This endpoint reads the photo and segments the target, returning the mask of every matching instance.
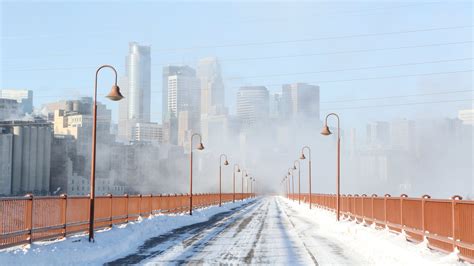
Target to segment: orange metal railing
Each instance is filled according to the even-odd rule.
[[[37,197],[28,195],[23,197],[0,198],[0,249],[41,240],[61,238],[74,233],[87,232],[89,223],[89,196],[69,196],[63,195],[59,196]],[[136,220],[140,216],[149,216],[157,213],[180,212],[189,211],[189,194],[174,194],[172,195],[140,195],[102,196],[96,197],[94,214],[95,220],[94,229],[99,229]],[[219,194],[193,194],[193,207],[196,208],[219,204]],[[252,198],[254,194],[247,193],[241,194],[235,194],[236,200]],[[233,194],[225,192],[222,196],[222,202],[228,202],[233,200]]]
[[[455,196],[448,200],[432,199],[427,194],[420,198],[411,198],[404,194],[399,197],[392,197],[387,194],[382,198],[376,195],[368,196],[364,194],[360,196],[356,195],[341,195],[341,215],[362,224],[375,224],[377,228],[387,228],[394,232],[399,233],[403,231],[406,235],[407,240],[415,242],[422,242],[426,238],[429,248],[449,253],[457,249],[460,259],[474,263],[474,201],[462,200],[461,196]],[[322,194],[312,194],[312,205],[336,212],[336,195]],[[309,204],[309,194],[300,194],[301,200]],[[288,194],[288,198],[298,201],[298,194]]]

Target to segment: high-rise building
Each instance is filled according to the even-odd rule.
[[[390,125],[388,122],[380,121],[376,121],[378,122],[374,122],[367,124],[366,131],[366,136],[367,144],[372,147],[387,147],[388,144],[389,146],[390,140]]]
[[[262,86],[248,86],[244,87],[241,87],[237,93],[237,115],[241,121],[243,128],[251,128],[255,126],[259,122],[265,121],[269,116],[269,93],[266,87]]]
[[[126,58],[126,70],[128,82],[127,90],[128,94],[128,118],[137,122],[150,122],[151,88],[151,63],[150,46],[142,46],[135,42],[129,43],[129,54]]]
[[[17,100],[0,98],[0,121],[3,120],[12,119],[20,115],[21,113],[18,102],[16,101]]]
[[[164,128],[170,131],[163,134],[167,136],[166,141],[174,144],[178,144],[179,116],[181,112],[185,112],[187,121],[189,122],[188,129],[195,132],[199,131],[200,127],[200,99],[199,80],[197,79],[195,70],[188,66],[176,67],[174,66],[164,67],[163,74],[163,79],[167,81],[162,84],[167,86],[167,97],[165,103],[167,108],[165,113]]]
[[[126,57],[126,63],[125,67],[126,71],[126,76],[121,78],[119,82],[124,96],[123,103],[119,103],[119,136],[121,139],[130,140],[131,136],[132,128],[136,123],[146,123],[150,122],[151,90],[151,61],[150,46],[140,45],[134,41],[129,44],[129,53]]]
[[[168,102],[169,81],[169,77],[172,76],[186,76],[193,77],[197,76],[195,70],[188,66],[165,66],[167,67],[163,67],[162,78],[162,118],[163,122],[164,122],[168,121],[171,117],[170,116]]]
[[[224,84],[222,79],[220,65],[216,57],[210,57],[208,58],[204,58],[199,60],[197,70],[197,77],[199,78],[201,87],[201,114],[205,115],[209,114],[210,111],[213,106],[225,106],[225,97]]]
[[[128,111],[129,105],[128,101],[127,96],[125,98],[118,102],[118,112],[117,135],[117,139],[126,142],[131,140],[132,136],[131,124],[133,123],[129,118]],[[128,79],[125,75],[119,79],[118,84],[121,90],[122,95],[128,95]]]
[[[275,93],[270,95],[269,106],[269,114],[271,118],[279,118],[282,112],[282,95],[279,93]]]
[[[54,122],[54,112],[57,110],[63,110],[68,113],[72,112],[81,114],[86,115],[92,115],[92,107],[93,103],[92,101],[92,97],[82,97],[77,100],[64,100],[55,102],[47,103],[42,106],[42,111],[48,115],[48,121]],[[97,108],[101,110],[104,106],[99,103],[100,107]]]
[[[391,122],[390,125],[390,140],[392,148],[407,151],[411,151],[415,150],[415,121],[403,119],[399,119]]]
[[[132,136],[133,141],[139,141],[157,143],[162,143],[163,141],[163,129],[161,125],[157,123],[136,123],[136,124],[133,128],[133,138]]]
[[[458,118],[463,121],[463,124],[470,125],[474,125],[474,109],[467,109],[465,110],[460,110],[458,113]]]
[[[203,140],[207,145],[211,147],[223,143],[227,137],[229,137],[230,130],[229,126],[229,122],[228,111],[226,107],[220,106],[212,106],[208,113],[201,115],[201,133]]]
[[[92,102],[92,98],[86,97],[73,101],[65,101],[65,105],[66,109],[58,109],[54,110],[54,132],[55,136],[60,135],[71,135],[76,141],[78,155],[89,156],[91,147],[92,127],[92,123],[93,119],[91,111],[93,103]],[[110,132],[111,120],[111,110],[107,109],[105,105],[98,102],[97,105],[97,143],[109,143],[114,140]],[[53,105],[60,108],[61,108],[61,105]]]
[[[306,84],[307,83],[297,83],[293,84],[286,84],[282,86],[282,114],[284,118],[293,117],[297,117],[315,119],[319,120],[320,112],[320,101],[319,86]]]
[[[26,193],[45,194],[49,193],[50,179],[51,149],[52,137],[51,124],[43,121],[7,121],[0,124],[0,143],[2,158],[0,168],[8,170],[1,173],[0,183],[7,187],[2,187],[0,194],[9,194],[18,195]]]
[[[33,111],[33,91],[29,90],[22,90],[4,89],[0,89],[0,98],[16,100],[19,104],[21,110],[23,114],[28,113],[32,113]]]

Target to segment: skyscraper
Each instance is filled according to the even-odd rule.
[[[129,43],[129,54],[126,58],[126,70],[128,81],[128,107],[129,105],[128,113],[129,119],[133,120],[136,122],[150,122],[151,71],[151,65],[150,46],[142,46],[135,42]]]
[[[166,99],[162,104],[167,107],[165,112],[164,110],[164,131],[168,132],[163,132],[165,141],[174,144],[178,144],[178,120],[181,112],[185,112],[187,119],[189,122],[188,130],[199,131],[200,111],[200,98],[199,81],[196,77],[196,73],[194,69],[188,66],[168,66],[163,69],[163,86],[166,86]]]
[[[126,71],[126,76],[120,79],[120,83],[125,99],[119,105],[119,138],[129,140],[131,136],[131,127],[137,123],[146,123],[150,122],[151,88],[151,63],[150,46],[140,45],[134,41],[129,44],[129,53],[126,57],[126,63],[125,67]]]
[[[0,89],[0,98],[16,100],[19,103],[22,113],[32,113],[33,111],[33,92],[34,91],[22,89],[24,90],[4,89]]]
[[[284,117],[297,117],[317,119],[319,120],[320,112],[320,107],[319,86],[311,85],[304,83],[297,83],[293,84],[287,84],[283,85],[282,90],[282,100],[283,108],[282,113]]]
[[[257,122],[261,122],[267,119],[269,115],[269,93],[266,87],[262,86],[248,86],[240,88],[237,94],[237,115],[241,121],[243,128],[249,128],[254,127]]]
[[[198,61],[197,76],[200,80],[201,88],[201,115],[208,115],[212,107],[218,106],[223,107],[225,104],[225,96],[223,80],[222,79],[220,65],[216,57],[210,57],[208,58],[204,58]]]
[[[367,144],[372,147],[385,147],[389,144],[390,140],[390,125],[388,122],[382,121],[378,121],[376,122],[372,122],[368,124],[367,124],[366,128],[367,138]]]

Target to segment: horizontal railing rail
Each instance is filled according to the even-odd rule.
[[[35,241],[54,239],[77,233],[87,232],[89,225],[89,196],[39,196],[27,195],[23,197],[10,197],[0,198],[0,249],[23,244],[31,243]],[[95,198],[94,219],[94,229],[96,230],[137,220],[141,216],[149,216],[153,214],[188,211],[190,194],[162,194],[160,195],[116,195],[99,196]],[[219,194],[193,194],[193,207],[196,208],[219,204]],[[240,200],[255,196],[254,194],[246,193],[235,193],[235,200]],[[222,202],[228,202],[233,201],[234,194],[225,192],[222,196]]]
[[[356,195],[341,195],[340,200],[340,211],[342,215],[361,224],[370,225],[375,224],[376,228],[382,229],[386,228],[395,233],[405,233],[407,241],[420,242],[426,240],[429,248],[438,250],[443,252],[450,253],[456,250],[460,259],[474,263],[474,201],[464,200],[459,196],[454,196],[450,199],[432,199],[428,194],[418,198],[412,198],[404,194],[399,197],[391,197],[388,193],[381,198],[374,194],[370,196],[354,194]],[[333,194],[311,194],[312,205],[335,212],[336,208],[337,196]],[[304,203],[309,203],[309,194],[301,193],[300,198]],[[287,194],[289,199],[298,201],[298,194]]]

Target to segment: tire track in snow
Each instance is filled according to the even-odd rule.
[[[310,250],[301,236],[298,232],[296,227],[290,217],[283,208],[281,208],[280,204],[277,204],[278,209],[285,214],[286,218],[292,226],[296,232],[297,235],[303,246],[308,254],[315,265],[319,265],[319,264],[312,252]]]
[[[175,229],[167,233],[150,238],[141,245],[135,253],[126,256],[104,264],[107,265],[113,265],[136,264],[140,263],[145,260],[161,255],[169,249],[176,245],[176,242],[180,241],[184,241],[190,237],[192,237],[202,231],[213,228],[221,221],[230,219],[230,217],[237,215],[242,215],[242,210],[254,206],[259,201],[257,200],[242,205],[225,212],[219,213],[212,216],[206,221],[193,224]]]
[[[350,258],[345,254],[343,246],[336,242],[324,237],[317,233],[317,230],[320,230],[318,225],[316,222],[298,214],[299,213],[295,210],[284,201],[278,200],[280,204],[285,206],[286,211],[285,212],[289,220],[290,220],[300,236],[300,238],[305,240],[305,246],[310,250],[312,250],[316,257],[325,264],[351,264],[356,265],[359,260],[356,258]],[[307,230],[307,228],[316,229],[316,230]]]
[[[205,254],[199,258],[199,255],[203,255],[202,251],[214,241],[214,239],[218,238],[223,234],[232,228],[237,227],[236,221],[242,217],[255,212],[255,209],[261,209],[261,201],[251,206],[239,210],[239,212],[214,224],[210,227],[200,231],[190,238],[183,240],[182,245],[176,245],[162,253],[158,254],[160,258],[150,260],[151,263],[163,263],[186,264],[203,264],[205,259],[207,260],[211,259]]]
[[[247,228],[248,225],[253,221],[255,217],[255,213],[260,214],[264,208],[263,202],[259,202],[258,207],[253,208],[253,210],[247,213],[242,216],[236,218],[236,220],[246,216],[250,216],[245,218],[239,223],[236,221],[234,221],[217,234],[213,235],[209,240],[202,245],[193,249],[194,252],[187,258],[187,262],[195,262],[199,264],[205,263],[204,259],[208,259],[207,264],[211,258],[208,257],[212,254],[206,254],[202,251],[206,248],[215,245],[217,240],[225,237],[224,235],[230,231],[234,228],[237,228],[233,235],[231,239],[235,240],[224,252],[220,252],[219,255],[215,256],[214,259],[226,261],[232,260],[238,262],[244,262],[239,260],[239,258],[234,256],[231,252],[233,250],[242,250],[243,247],[239,244],[242,240],[238,235]],[[197,255],[197,257],[201,256],[201,258],[193,260],[192,257]],[[217,263],[217,261],[210,261],[213,263]],[[202,252],[201,254],[198,253]]]
[[[258,242],[260,241],[265,222],[262,222],[257,232],[256,237],[256,238],[252,244],[252,245],[251,249],[244,258],[244,262],[248,264],[250,264],[254,256],[255,248]],[[265,212],[263,215],[263,217],[267,217],[269,210],[269,208],[267,207]],[[268,203],[267,206],[269,205]]]

